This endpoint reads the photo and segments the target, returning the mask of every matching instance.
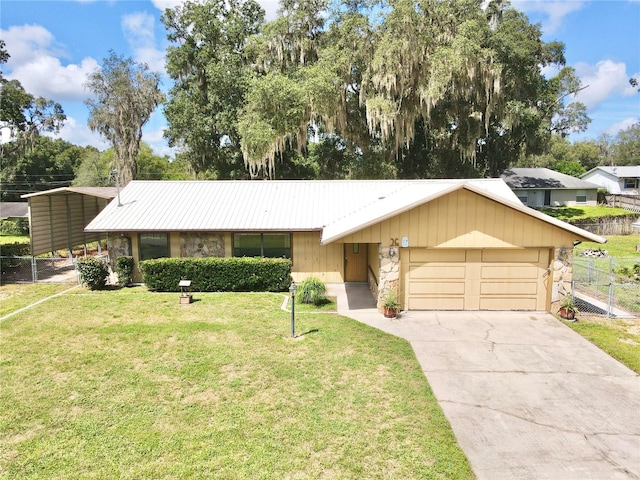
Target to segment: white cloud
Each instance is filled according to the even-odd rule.
[[[42,56],[29,63],[13,69],[8,77],[19,79],[22,85],[29,93],[58,101],[82,101],[89,96],[83,87],[89,74],[99,67],[98,63],[92,58],[88,57],[82,60],[81,65],[73,64],[63,66],[58,58],[48,56]]]
[[[60,58],[65,58],[66,54],[64,50],[55,43],[54,36],[43,27],[35,25],[13,26],[7,30],[0,30],[0,35],[6,42],[6,47],[11,56],[7,64],[10,70],[6,77],[19,80],[26,91],[36,96],[41,96],[59,101],[83,101],[87,96],[83,86],[86,81],[88,75],[98,67],[98,63],[90,57],[83,59],[80,64],[63,65]]]
[[[513,7],[526,13],[540,13],[546,16],[546,21],[543,22],[543,27],[544,33],[549,34],[556,32],[562,24],[564,17],[570,13],[581,9],[587,2],[583,1],[573,0],[569,1],[565,0],[512,0],[511,4]]]
[[[151,14],[145,13],[135,13],[123,16],[121,22],[121,26],[125,37],[134,55],[137,62],[146,63],[152,71],[165,72],[165,52],[156,48],[155,29],[155,19]]]
[[[639,121],[638,117],[630,117],[623,120],[612,125],[603,132],[610,135],[615,135],[619,132],[637,124]]]
[[[630,96],[636,94],[635,89],[627,82],[630,76],[626,71],[626,67],[625,63],[619,63],[609,60],[605,60],[598,62],[595,66],[585,63],[579,63],[574,66],[577,74],[581,80],[582,84],[588,87],[578,93],[576,99],[586,105],[588,109],[595,109],[604,101],[613,96],[621,95],[624,96]]]
[[[55,138],[60,138],[70,143],[81,146],[93,146],[100,150],[105,150],[110,148],[110,144],[107,142],[96,132],[91,131],[87,125],[78,121],[72,117],[67,117],[64,125],[58,134],[49,133],[45,133],[45,135]]]

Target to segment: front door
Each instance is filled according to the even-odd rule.
[[[360,243],[344,244],[345,252],[345,282],[367,282],[367,249],[368,245]]]
[[[551,204],[551,190],[545,190],[544,193],[544,206],[550,206]]]

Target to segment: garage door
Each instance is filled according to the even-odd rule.
[[[444,250],[411,248],[409,252],[409,264],[405,274],[405,284],[407,288],[407,308],[411,310],[547,310],[548,289],[551,282],[547,273],[549,265],[549,249],[544,248],[509,250],[505,249],[465,250]]]

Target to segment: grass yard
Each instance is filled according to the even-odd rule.
[[[307,313],[296,319],[296,332],[313,332],[296,339],[290,339],[290,313],[281,310],[282,294],[194,294],[194,304],[179,306],[177,294],[150,293],[141,287],[97,293],[78,288],[2,321],[0,340],[0,479],[157,478],[291,479],[302,478],[371,479],[471,479],[474,475],[429,387],[408,342],[337,315]],[[20,294],[3,301],[16,306],[3,308],[17,310]]]
[[[595,321],[591,321],[580,321],[571,323],[567,323],[567,325],[613,357],[640,375],[640,321],[609,320]]]
[[[541,210],[546,214],[564,221],[574,221],[578,220],[583,221],[603,217],[620,216],[629,215],[634,213],[624,209],[615,207],[600,206],[577,206],[554,208],[548,208]]]
[[[3,245],[18,243],[23,244],[30,244],[30,239],[29,235],[10,235],[0,234],[0,246]]]
[[[0,318],[6,315],[36,302],[42,299],[70,289],[73,286],[60,284],[46,284],[9,284],[0,286]]]
[[[607,243],[603,244],[592,242],[583,242],[576,247],[576,252],[580,252],[589,249],[598,249],[607,250],[610,257],[636,257],[640,260],[640,252],[636,252],[636,246],[640,245],[640,235],[617,235],[613,236],[607,236]]]

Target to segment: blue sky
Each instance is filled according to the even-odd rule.
[[[86,126],[88,111],[83,102],[88,94],[83,86],[87,76],[107,57],[110,49],[148,64],[152,70],[164,72],[164,51],[167,45],[166,33],[159,19],[163,9],[178,4],[180,0],[0,0],[0,38],[4,39],[11,57],[3,69],[5,77],[18,79],[28,92],[61,102],[68,119],[59,137],[78,145],[93,145],[102,150],[109,146]],[[595,139],[602,133],[612,134],[639,121],[640,115],[640,95],[628,85],[629,76],[640,76],[640,0],[561,0],[514,0],[511,4],[528,15],[532,23],[541,23],[545,41],[558,40],[565,43],[567,64],[575,68],[584,85],[590,85],[578,95],[578,99],[587,105],[592,122],[588,131],[582,134],[572,134],[571,140]],[[159,107],[144,129],[143,140],[151,145],[156,153],[173,155],[161,135],[166,122]],[[259,0],[270,20],[276,16],[277,0]],[[163,75],[163,88],[169,89],[170,79]]]

